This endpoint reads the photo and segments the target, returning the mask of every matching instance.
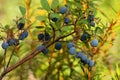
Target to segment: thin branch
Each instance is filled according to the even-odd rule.
[[[9,65],[13,55],[15,50],[15,48],[14,48],[11,54],[6,67],[8,68]]]
[[[21,65],[34,57],[41,52],[44,48],[38,51],[37,49],[32,51],[33,52],[29,52],[31,53],[27,55],[22,59],[13,65],[9,67],[6,69],[5,70],[0,76],[0,80],[2,80],[2,79],[6,74],[15,69]],[[74,32],[76,31],[72,32],[66,35],[62,36],[58,38],[54,41],[52,41],[49,45],[45,46],[48,47],[55,43],[55,42],[68,36],[74,34],[72,33],[76,33]]]
[[[4,55],[4,72],[6,68],[6,54],[7,50],[5,48]]]

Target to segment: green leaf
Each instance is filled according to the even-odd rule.
[[[20,11],[23,16],[26,14],[26,10],[23,6],[19,6]]]
[[[55,13],[54,13],[50,15],[51,17],[52,18],[56,18],[54,17],[59,18],[60,18],[59,14]]]
[[[46,10],[50,10],[50,8],[49,4],[47,0],[40,0],[40,2],[42,6],[42,8]]]
[[[102,29],[100,27],[96,27],[95,32],[97,34],[103,34],[104,33]]]
[[[44,26],[37,26],[34,28],[41,29],[39,28],[44,28]]]
[[[57,8],[57,7],[59,4],[59,0],[52,0],[52,3],[51,8],[53,9]]]
[[[36,19],[40,21],[44,21],[48,18],[45,16],[36,16]]]

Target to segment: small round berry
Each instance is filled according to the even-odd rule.
[[[69,53],[72,55],[76,54],[76,48],[75,47],[71,47],[69,50]]]
[[[79,53],[75,56],[78,58],[82,58],[83,55],[85,55],[81,52],[77,52]]]
[[[44,38],[44,34],[40,33],[42,34],[38,34],[38,40],[43,40]]]
[[[95,22],[93,21],[92,21],[89,23],[91,24],[89,25],[94,27],[95,26]]]
[[[72,47],[74,47],[74,43],[73,42],[69,42],[67,45],[67,48],[70,49]]]
[[[3,42],[1,46],[2,46],[3,49],[7,49],[8,47],[8,43],[7,42]]]
[[[19,45],[19,40],[15,38],[12,40],[14,41],[14,45]]]
[[[91,67],[93,67],[95,63],[94,62],[93,60],[89,60],[88,66],[89,65]]]
[[[51,38],[49,34],[50,33],[45,33],[45,41],[49,41]]]
[[[83,55],[81,58],[81,62],[86,63],[88,59],[86,55]]]
[[[87,19],[89,22],[94,21],[94,15],[88,15]]]
[[[9,46],[15,45],[14,44],[14,43],[13,39],[8,39],[7,42]]]
[[[98,41],[99,40],[95,39],[91,41],[91,46],[93,47],[97,47],[98,45]]]
[[[18,29],[21,30],[22,30],[25,24],[23,23],[19,23],[18,25]]]
[[[23,33],[25,35],[25,39],[28,35],[28,31],[26,29]]]
[[[25,36],[22,32],[19,37],[20,40],[24,40],[25,38]]]
[[[57,22],[58,18],[54,17],[56,18],[52,18],[53,23],[54,22]]]
[[[39,51],[42,51],[43,54],[47,54],[48,53],[48,49],[43,45],[41,45],[37,47],[38,52]]]
[[[64,5],[61,9],[60,7],[60,13],[63,14],[67,12],[67,9]]]
[[[67,24],[71,21],[70,20],[69,18],[65,18],[64,21],[65,24]]]
[[[55,48],[56,50],[60,50],[62,47],[62,43],[61,42],[57,42],[56,44],[55,42]]]
[[[80,39],[82,41],[86,41],[87,39],[87,34],[85,33],[83,33]]]

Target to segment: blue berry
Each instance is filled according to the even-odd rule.
[[[98,41],[99,40],[95,39],[91,41],[91,46],[93,47],[97,47],[98,45]]]
[[[15,38],[12,40],[14,41],[14,45],[18,45],[19,44],[19,40]]]
[[[24,40],[25,38],[25,36],[22,32],[19,37],[20,40]]]
[[[78,58],[82,58],[83,55],[85,55],[81,52],[77,52],[79,53],[75,56]]]
[[[85,33],[83,33],[80,39],[82,41],[86,41],[87,39],[87,34]]]
[[[74,43],[73,42],[69,42],[67,45],[67,48],[70,49],[72,47],[74,47]]]
[[[76,48],[75,47],[71,47],[69,50],[69,53],[72,55],[76,54]]]
[[[48,53],[48,49],[43,45],[41,45],[36,48],[38,49],[36,50],[41,51],[41,49],[43,54],[47,54]]]
[[[85,63],[85,65],[88,59],[86,55],[83,55],[81,58],[81,62]]]
[[[1,46],[2,46],[3,49],[7,49],[8,47],[8,43],[7,42],[3,42]]]
[[[44,34],[40,33],[42,34],[38,34],[38,40],[40,40],[44,39]]]
[[[60,13],[63,14],[67,12],[67,9],[64,5],[61,9],[60,7]]]
[[[89,23],[91,24],[89,25],[94,27],[95,26],[95,22],[93,21],[92,21]]]
[[[54,17],[56,18],[52,18],[53,23],[54,22],[57,22],[58,18]]]
[[[88,66],[89,65],[91,67],[93,67],[95,63],[94,62],[93,60],[89,60]]]
[[[13,39],[8,39],[7,42],[9,46],[15,45],[14,44],[14,43]]]
[[[23,23],[19,23],[18,25],[18,29],[21,30],[22,30],[25,24]]]
[[[65,24],[67,24],[71,21],[70,20],[69,18],[65,18],[64,21]]]
[[[60,50],[62,47],[62,43],[61,42],[57,42],[56,44],[55,42],[55,48],[56,50]]]
[[[88,15],[87,19],[89,22],[94,21],[94,15]]]
[[[28,35],[28,31],[26,29],[22,34],[26,35],[25,36],[25,39]]]
[[[45,41],[49,41],[51,38],[49,34],[50,33],[45,33]]]

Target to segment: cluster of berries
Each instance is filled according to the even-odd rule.
[[[59,12],[62,14],[65,14],[67,11],[67,9],[64,5],[62,8],[61,7]],[[70,19],[67,17],[64,18],[64,23],[67,24],[70,22]],[[58,18],[54,17],[51,19],[53,22],[57,22],[58,20]]]
[[[15,46],[19,45],[19,40],[24,40],[28,35],[28,31],[23,29],[25,24],[23,23],[19,23],[17,26],[18,30],[21,30],[21,34],[20,32],[18,40],[17,38],[14,38],[10,36],[9,37],[8,39],[3,41],[2,45],[1,45],[3,49],[7,49],[9,45],[10,46],[16,45]],[[11,34],[13,34],[12,32]]]
[[[95,24],[94,19],[94,15],[93,14],[89,14],[87,18],[87,19],[90,24],[90,26],[93,26],[94,28]]]

